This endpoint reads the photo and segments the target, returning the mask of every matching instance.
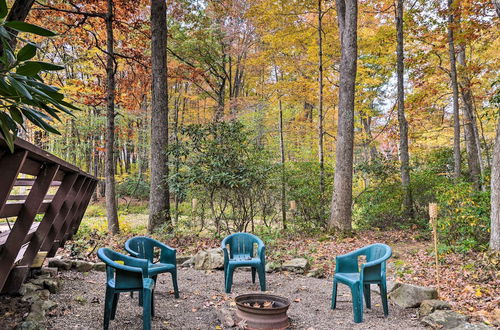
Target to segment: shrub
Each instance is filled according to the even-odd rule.
[[[436,188],[440,185],[452,183],[447,178],[439,175],[429,170],[419,170],[411,173],[411,188],[413,200],[414,218],[410,219],[405,218],[402,206],[403,204],[403,190],[400,182],[396,180],[392,180],[388,179],[365,190],[356,197],[353,214],[353,218],[356,226],[360,228],[407,228],[416,224],[421,228],[426,228],[428,221],[428,204],[436,200]]]
[[[269,216],[269,210],[274,209],[268,205],[276,200],[267,193],[275,191],[274,173],[278,167],[270,161],[270,155],[261,147],[255,145],[251,140],[248,132],[240,122],[236,121],[213,123],[206,125],[190,125],[182,129],[182,142],[169,152],[184,158],[178,172],[172,174],[169,181],[177,194],[182,197],[187,196],[194,196],[202,201],[201,205],[207,205],[215,222],[216,232],[237,230],[242,231],[247,230],[247,226],[254,223],[256,217],[265,215]],[[184,191],[185,187],[189,187],[189,191]]]
[[[141,200],[146,200],[149,198],[150,186],[149,181],[145,180],[144,178],[140,179],[136,177],[131,176],[127,176],[123,181],[117,184],[116,188],[117,196],[120,197],[128,197],[135,198]]]
[[[326,223],[330,210],[330,201],[333,185],[333,168],[325,163],[325,188],[324,197],[321,196],[319,188],[319,176],[320,170],[319,163],[315,162],[294,162],[286,164],[287,199],[290,201],[292,200],[296,201],[297,211],[296,225],[302,229],[312,229],[315,227],[323,227]]]
[[[439,235],[442,242],[455,248],[460,252],[467,252],[471,250],[486,250],[488,244],[490,228],[490,191],[475,191],[471,183],[465,182],[460,183],[444,185],[439,186],[436,196],[440,207],[438,222]]]

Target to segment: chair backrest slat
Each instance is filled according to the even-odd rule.
[[[223,240],[223,246],[229,246],[229,250],[230,258],[234,258],[235,255],[242,255],[246,256],[255,257],[254,249],[254,245],[257,244],[257,245],[261,244],[263,245],[262,241],[256,236],[252,234],[248,233],[237,233],[230,235]]]

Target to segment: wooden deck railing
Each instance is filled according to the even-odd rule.
[[[16,292],[26,278],[34,260],[37,255],[53,257],[58,248],[64,246],[66,240],[71,238],[77,230],[84,213],[98,182],[96,178],[82,171],[75,166],[62,160],[51,154],[21,139],[17,139],[15,143],[15,149],[12,154],[0,135],[0,220],[6,219],[5,223],[0,228],[0,290],[5,293]]]

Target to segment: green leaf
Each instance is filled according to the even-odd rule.
[[[41,67],[43,72],[44,71],[56,71],[63,70],[64,68],[64,66],[57,65],[50,63],[38,61],[30,61],[26,63],[38,63]]]
[[[2,63],[3,63],[5,67],[10,68],[12,64],[16,61],[16,59],[8,42],[4,39],[2,39],[3,50],[2,59]]]
[[[17,55],[17,60],[20,61],[26,61],[32,58],[36,55],[37,47],[33,44],[28,43],[22,48],[20,50]]]
[[[9,121],[13,121],[12,120],[9,116],[2,112],[0,112],[0,130],[11,152],[14,152],[14,134],[17,132],[12,132],[10,128],[9,127]]]
[[[32,33],[37,35],[49,37],[54,36],[57,34],[47,29],[29,23],[18,21],[9,21],[11,22],[7,22],[3,25],[13,29],[22,32]]]
[[[12,118],[12,119],[20,125],[22,125],[24,120],[23,119],[21,112],[19,110],[16,106],[11,106],[10,108],[9,106],[9,111]]]
[[[16,73],[20,75],[29,76],[34,76],[38,74],[41,70],[41,66],[38,63],[34,62],[27,62],[22,64],[16,69]]]
[[[27,108],[23,108],[22,111],[25,116],[29,120],[34,124],[47,131],[51,133],[58,134],[60,134],[60,132],[45,121],[44,118],[48,118],[47,116],[37,111]]]
[[[6,39],[8,40],[12,39],[11,38],[7,30],[2,26],[0,26],[0,36],[1,36]]]
[[[31,95],[23,84],[17,81],[17,80],[10,76],[6,76],[9,81],[12,87],[16,90],[19,95],[31,100],[33,99],[32,95]]]
[[[6,17],[8,13],[8,9],[7,7],[6,0],[0,0],[0,19],[2,19]]]

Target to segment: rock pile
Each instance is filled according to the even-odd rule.
[[[61,282],[55,277],[57,274],[57,268],[42,268],[35,277],[22,285],[19,292],[22,301],[31,303],[30,311],[28,315],[22,323],[16,328],[24,330],[46,329],[46,313],[57,307],[57,303],[50,300],[50,295],[58,293],[61,288]]]

